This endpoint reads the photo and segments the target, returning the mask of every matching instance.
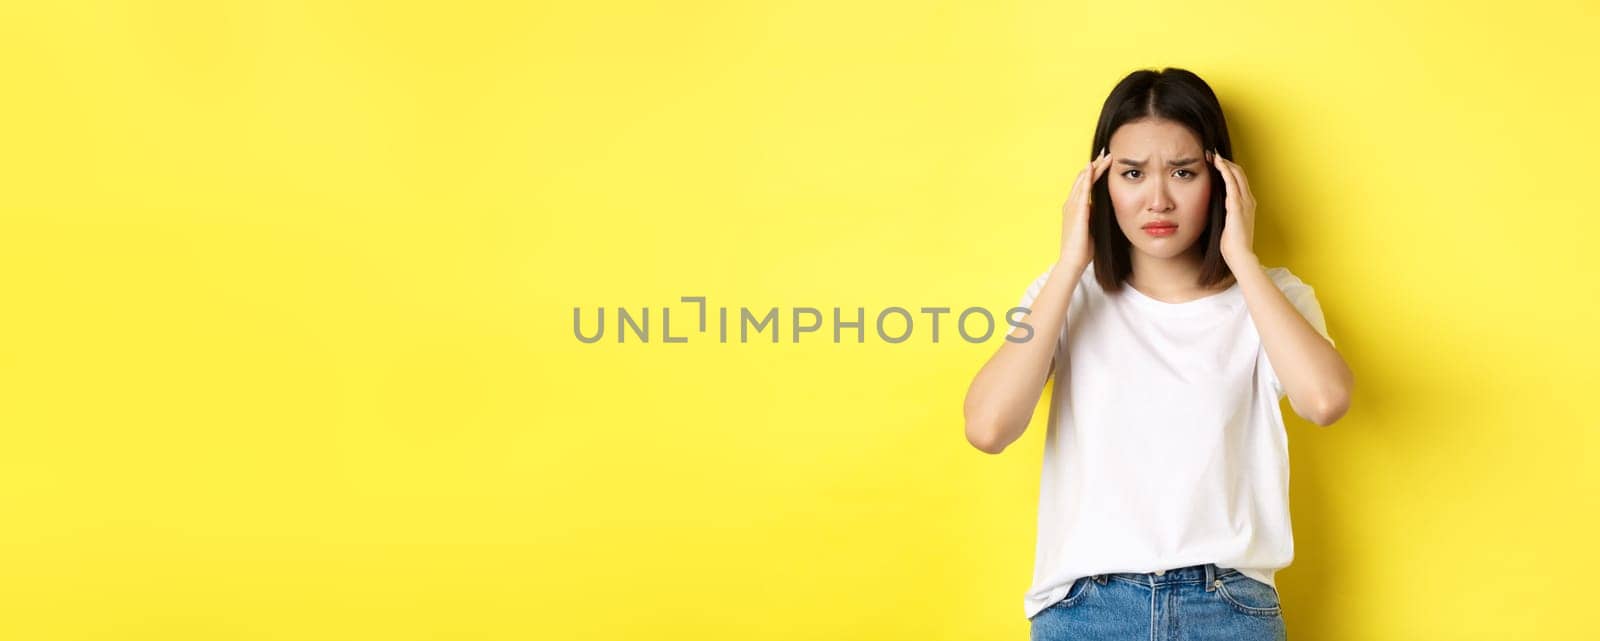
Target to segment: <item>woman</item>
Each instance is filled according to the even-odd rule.
[[[1284,267],[1261,267],[1253,250],[1255,202],[1242,169],[1234,162],[1221,106],[1208,84],[1187,70],[1137,71],[1120,82],[1105,102],[1094,137],[1093,160],[1080,172],[1064,207],[1060,259],[1023,292],[1021,323],[977,374],[965,399],[966,438],[978,449],[997,454],[1023,434],[1047,380],[1056,377],[1045,438],[1034,577],[1024,603],[1033,639],[1286,639],[1274,575],[1293,558],[1288,502],[1287,442],[1279,401],[1286,394],[1295,413],[1320,426],[1331,425],[1347,411],[1354,377],[1330,339],[1313,290]]]

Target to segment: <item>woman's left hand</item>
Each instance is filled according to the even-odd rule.
[[[1220,243],[1220,250],[1225,261],[1232,267],[1241,259],[1254,259],[1253,243],[1256,202],[1250,190],[1247,178],[1239,165],[1223,158],[1217,152],[1211,151],[1211,161],[1223,178],[1226,195],[1225,202],[1226,216],[1224,228]]]

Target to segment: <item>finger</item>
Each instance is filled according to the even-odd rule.
[[[1095,179],[1096,181],[1108,170],[1112,163],[1112,160],[1107,149],[1102,151],[1102,155],[1096,159],[1094,164],[1095,168]]]
[[[1251,193],[1248,180],[1241,166],[1237,163],[1227,159],[1223,159],[1223,165],[1229,169],[1233,178],[1238,191],[1242,195],[1249,196]]]
[[[1223,159],[1219,153],[1213,153],[1213,162],[1224,181],[1226,197],[1237,202],[1239,198],[1232,171],[1229,169],[1227,161]]]
[[[1253,194],[1249,190],[1248,181],[1241,166],[1234,162],[1228,161],[1227,166],[1231,172],[1234,179],[1235,189],[1236,195],[1240,198],[1239,202],[1247,204],[1254,204]]]
[[[1091,201],[1093,184],[1097,178],[1096,169],[1096,161],[1091,161],[1086,167],[1084,171],[1079,185],[1075,190],[1079,210],[1087,210]]]
[[[1247,176],[1241,166],[1234,162],[1231,167],[1234,169],[1235,177],[1240,186],[1240,191],[1248,201],[1253,203],[1254,199]]]
[[[1087,168],[1080,168],[1079,172],[1075,175],[1073,185],[1075,186],[1078,181],[1082,178]]]
[[[1088,174],[1088,167],[1079,171],[1072,184],[1069,189],[1068,203],[1072,202],[1078,195],[1082,191],[1081,186],[1085,183],[1085,178]]]

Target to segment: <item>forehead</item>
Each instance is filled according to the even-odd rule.
[[[1111,136],[1110,145],[1114,150],[1139,151],[1160,154],[1186,154],[1200,151],[1200,141],[1187,127],[1169,120],[1143,119],[1122,124]]]

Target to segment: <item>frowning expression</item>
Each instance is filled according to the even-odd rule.
[[[1114,132],[1108,145],[1112,163],[1108,171],[1107,186],[1118,226],[1132,243],[1132,249],[1154,257],[1169,258],[1190,251],[1206,230],[1208,207],[1212,185],[1204,150],[1198,137],[1186,127],[1170,120],[1147,118],[1126,123]]]

